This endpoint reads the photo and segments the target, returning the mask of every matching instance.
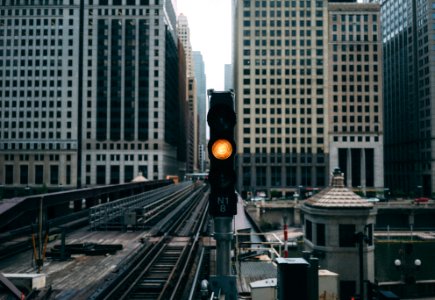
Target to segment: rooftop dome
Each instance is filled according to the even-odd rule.
[[[144,182],[149,181],[148,179],[143,176],[142,172],[140,172],[139,171],[138,176],[137,176],[131,181],[134,182]]]
[[[311,197],[305,201],[305,205],[317,208],[333,208],[344,209],[349,208],[366,209],[370,209],[374,207],[373,203],[368,202],[358,195],[344,186],[344,174],[337,167],[333,172],[331,178],[330,186],[324,189],[318,193]]]

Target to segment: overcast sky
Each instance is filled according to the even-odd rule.
[[[224,89],[224,64],[231,64],[231,0],[177,0],[178,13],[182,13],[187,17],[191,35],[191,42],[193,51],[199,51],[202,53],[205,65],[205,70],[207,78],[207,90],[212,88],[218,91]]]

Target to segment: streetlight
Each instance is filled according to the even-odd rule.
[[[413,260],[410,257],[413,249],[412,244],[406,244],[404,252],[402,248],[399,252],[400,258],[395,259],[394,262],[395,267],[401,272],[401,280],[406,284],[414,284],[416,280],[415,277],[415,272],[419,270],[421,266],[422,262],[419,258]]]

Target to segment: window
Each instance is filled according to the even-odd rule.
[[[312,222],[308,220],[306,220],[305,223],[305,235],[307,239],[307,240],[312,241]]]
[[[51,165],[50,168],[50,184],[55,185],[57,185],[59,182],[59,178],[58,180],[59,174],[59,169],[57,165]]]
[[[316,231],[317,235],[316,240],[316,244],[319,246],[325,246],[325,224],[319,224],[321,223],[317,224],[316,225]]]
[[[21,165],[20,168],[20,184],[28,184],[28,166],[26,165]]]
[[[339,224],[339,246],[342,247],[354,247],[355,245],[355,225],[353,224]]]

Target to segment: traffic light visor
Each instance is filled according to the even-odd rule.
[[[211,148],[212,154],[216,159],[223,160],[227,159],[232,155],[233,149],[232,145],[231,144],[228,140],[222,139],[218,139],[213,143]]]

